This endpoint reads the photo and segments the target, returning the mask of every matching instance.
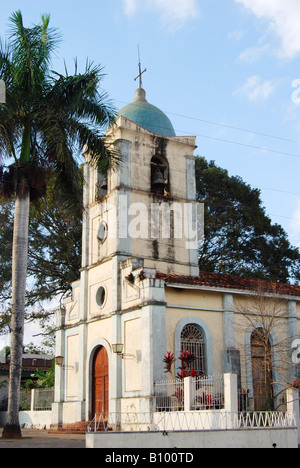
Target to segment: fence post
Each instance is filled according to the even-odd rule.
[[[299,404],[299,390],[294,388],[288,388],[287,391],[287,411],[290,416],[294,415],[299,432],[300,430],[300,425]]]
[[[34,412],[32,411],[34,411],[35,403],[35,389],[32,389],[31,392],[31,404],[30,411]]]
[[[193,389],[194,383],[194,379],[191,377],[188,377],[184,378],[184,411],[187,412],[191,411],[193,403],[193,399],[194,393]]]
[[[237,374],[227,373],[224,376],[224,408],[225,412],[226,424],[227,429],[233,429],[236,425],[236,421],[235,419],[238,412],[238,385]]]
[[[225,411],[231,413],[237,413],[238,411],[238,394],[237,379],[237,375],[235,374],[227,373],[229,374],[224,374],[224,399]]]

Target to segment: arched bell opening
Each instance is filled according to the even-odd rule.
[[[167,161],[163,157],[159,156],[154,156],[151,160],[151,190],[154,194],[163,196],[167,196],[170,192],[169,170],[169,166]]]

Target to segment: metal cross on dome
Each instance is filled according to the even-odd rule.
[[[142,72],[141,66],[140,55],[139,47],[138,45],[138,50],[139,66],[139,72],[138,76],[134,79],[135,82],[138,78],[139,80],[139,88],[142,88],[142,76],[147,70],[148,69],[144,69]]]

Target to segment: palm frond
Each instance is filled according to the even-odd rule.
[[[96,167],[101,174],[106,174],[109,169],[115,170],[120,165],[121,161],[119,152],[115,148],[106,138],[102,133],[93,131],[87,126],[75,119],[71,119],[70,124],[75,135],[78,140],[81,149],[85,151],[88,155],[89,162]]]
[[[11,30],[10,43],[12,59],[14,66],[14,79],[23,90],[24,94],[28,99],[35,94],[37,89],[44,83],[51,58],[51,54],[58,44],[58,34],[55,29],[49,27],[49,17],[42,17],[42,24],[29,28],[25,28],[23,24],[22,12],[18,11],[11,16]]]
[[[7,87],[9,87],[12,83],[13,69],[11,61],[11,56],[10,49],[8,44],[3,44],[3,43],[0,38],[0,79],[3,79],[5,82]]]
[[[116,112],[106,93],[98,90],[104,75],[102,67],[87,61],[85,71],[79,74],[77,60],[74,65],[75,73],[70,75],[66,68],[65,75],[49,71],[51,54],[58,43],[58,35],[55,29],[49,27],[50,17],[46,15],[42,16],[41,24],[28,28],[24,27],[21,11],[16,11],[11,18],[11,40],[8,47],[0,46],[0,73],[5,75],[9,81],[7,97],[7,106],[0,109],[0,145],[0,157],[5,155],[5,151],[14,155],[15,162],[33,163],[40,167],[50,167],[57,172],[62,171],[61,177],[66,183],[66,189],[77,184],[78,160],[75,155],[84,150],[89,153],[89,160],[103,173],[119,164],[119,155],[104,137],[106,128],[113,123]],[[74,178],[74,184],[70,181]]]
[[[0,108],[0,161],[9,158],[13,157],[16,163],[17,159],[18,148],[22,134],[22,128],[19,121],[16,117],[14,112],[10,112],[10,106],[6,105]],[[6,98],[9,99],[9,96]]]
[[[93,67],[88,63],[85,73],[69,76],[55,73],[55,78],[48,85],[42,105],[40,102],[35,110],[35,121],[43,136],[43,144],[46,153],[51,160],[56,159],[62,163],[65,154],[79,152],[85,149],[89,154],[91,163],[95,164],[101,172],[105,173],[110,168],[115,168],[119,163],[119,154],[109,145],[104,136],[106,128],[114,121],[115,111],[105,92],[99,93],[98,88],[102,73],[102,67]]]
[[[61,107],[70,114],[75,113],[78,119],[88,119],[92,122],[103,127],[109,125],[113,121],[116,111],[112,103],[108,98],[107,92],[99,92],[99,86],[103,77],[102,66],[94,66],[90,63],[87,63],[85,72],[81,74],[77,74],[77,62],[75,62],[75,74],[70,76],[66,70],[66,76],[55,73],[51,85],[51,89],[47,99],[54,101],[60,100]]]

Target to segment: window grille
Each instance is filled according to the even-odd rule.
[[[187,350],[195,356],[195,360],[193,361],[192,366],[200,375],[206,375],[206,357],[205,342],[202,330],[198,325],[194,324],[187,324],[183,329],[181,333],[181,351]]]

